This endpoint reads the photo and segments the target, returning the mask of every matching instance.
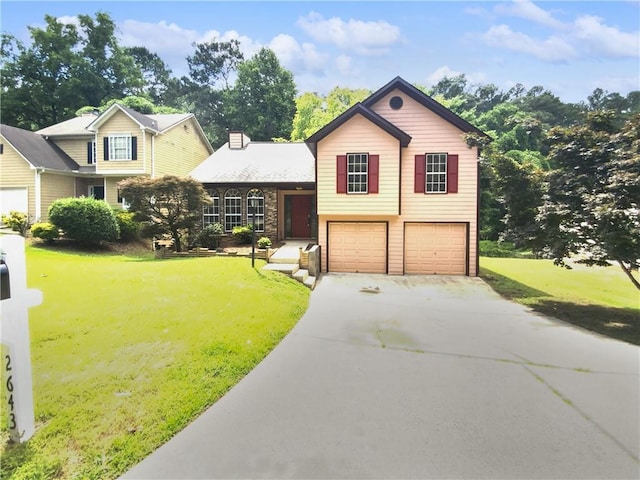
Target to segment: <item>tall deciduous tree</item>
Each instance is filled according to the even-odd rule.
[[[263,48],[250,59],[241,63],[238,67],[237,78],[232,94],[232,102],[234,110],[231,114],[233,121],[231,128],[244,130],[253,140],[268,141],[275,137],[290,138],[295,110],[295,103],[296,89],[292,73],[282,67],[273,51],[267,48]]]
[[[640,258],[640,114],[629,118],[621,129],[617,128],[613,111],[589,113],[585,124],[569,128],[554,128],[550,133],[551,148],[550,160],[557,168],[549,173],[546,197],[539,219],[544,232],[544,239],[557,264],[566,266],[565,259],[577,255],[577,261],[584,264],[606,266],[613,262],[618,263],[634,285],[640,290],[640,283],[632,273],[639,268]]]
[[[182,234],[192,232],[200,223],[202,219],[202,209],[205,204],[210,202],[210,198],[200,182],[190,178],[182,178],[174,176],[166,176],[158,178],[134,177],[121,181],[118,185],[122,195],[130,205],[130,210],[136,214],[136,219],[147,223],[154,234],[168,234],[172,237],[177,251],[182,251]]]
[[[155,53],[150,52],[146,47],[128,47],[123,50],[127,55],[131,56],[136,66],[140,70],[143,79],[143,83],[136,93],[149,96],[152,102],[157,103],[161,103],[165,94],[169,88],[171,76],[171,71],[162,59]]]
[[[120,48],[114,35],[115,25],[107,13],[97,12],[95,19],[87,15],[78,15],[78,25],[62,22],[50,15],[45,16],[46,27],[42,28],[30,27],[31,43],[28,47],[7,35],[3,35],[2,50],[2,97],[1,114],[4,123],[28,129],[38,129],[71,118],[78,109],[85,105],[100,105],[103,100],[125,96],[131,93],[142,84],[141,72],[136,67],[132,58]]]

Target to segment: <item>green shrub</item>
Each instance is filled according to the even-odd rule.
[[[236,238],[243,244],[250,244],[252,241],[252,225],[247,225],[245,226],[238,226],[234,227],[232,231],[232,235]]]
[[[214,249],[219,247],[221,238],[224,233],[223,225],[220,223],[215,223],[208,225],[204,228],[198,233],[196,241],[197,245],[205,248]]]
[[[29,223],[28,214],[22,212],[14,211],[10,211],[8,215],[6,214],[1,216],[2,223],[13,229],[11,230],[17,232],[24,237],[29,229]]]
[[[48,243],[52,243],[55,239],[59,238],[59,232],[58,228],[54,225],[47,222],[33,224],[31,228],[31,233],[33,237],[38,238]]]
[[[510,242],[500,241],[482,240],[479,242],[480,250],[480,255],[488,257],[513,258],[536,258],[530,251],[524,251],[516,248],[514,244]]]
[[[115,212],[115,216],[120,232],[120,241],[125,242],[131,241],[138,238],[141,227],[140,223],[135,220],[135,213],[122,210]]]
[[[59,199],[53,202],[49,209],[49,219],[55,226],[64,231],[66,236],[79,242],[89,244],[98,244],[104,241],[116,241],[119,237],[119,226],[112,208],[105,201],[87,197]]]
[[[261,237],[257,242],[258,247],[261,248],[267,248],[272,246],[272,241],[267,237]]]

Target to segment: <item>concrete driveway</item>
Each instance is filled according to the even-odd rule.
[[[311,297],[310,308],[288,337],[248,376],[192,424],[123,477],[129,479],[282,478],[493,478],[614,479],[639,477],[640,348],[599,336],[534,314],[519,305],[502,300],[481,279],[461,277],[397,277],[366,275],[333,274],[324,276]]]

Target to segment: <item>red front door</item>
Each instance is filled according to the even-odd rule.
[[[311,238],[311,221],[310,223],[311,209],[312,195],[295,195],[291,197],[291,236],[294,238]]]

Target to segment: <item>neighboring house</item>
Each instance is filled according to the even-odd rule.
[[[446,274],[474,276],[478,274],[478,149],[467,145],[464,138],[465,133],[483,133],[402,79],[398,77],[360,103],[355,105],[306,140],[316,158],[318,240],[322,254],[322,270],[332,272],[362,272],[400,274]]]
[[[71,119],[35,132],[4,125],[0,126],[0,207],[2,214],[12,210],[27,212],[32,221],[46,221],[48,208],[57,198],[88,196],[104,199],[114,207],[126,207],[126,200],[120,197],[116,183],[128,177],[141,175],[157,177],[167,174],[185,176],[214,151],[193,114],[167,114],[145,115],[115,103],[100,115],[91,114]]]
[[[252,142],[243,132],[231,131],[228,142],[214,153],[191,172],[191,177],[203,183],[213,201],[211,205],[204,208],[203,224],[222,223],[225,232],[231,232],[235,226],[252,224],[254,211],[251,206],[251,199],[255,199],[256,232],[258,236],[266,236],[274,241],[286,239],[311,239],[316,237],[315,190],[315,163],[313,155],[305,143]]]

